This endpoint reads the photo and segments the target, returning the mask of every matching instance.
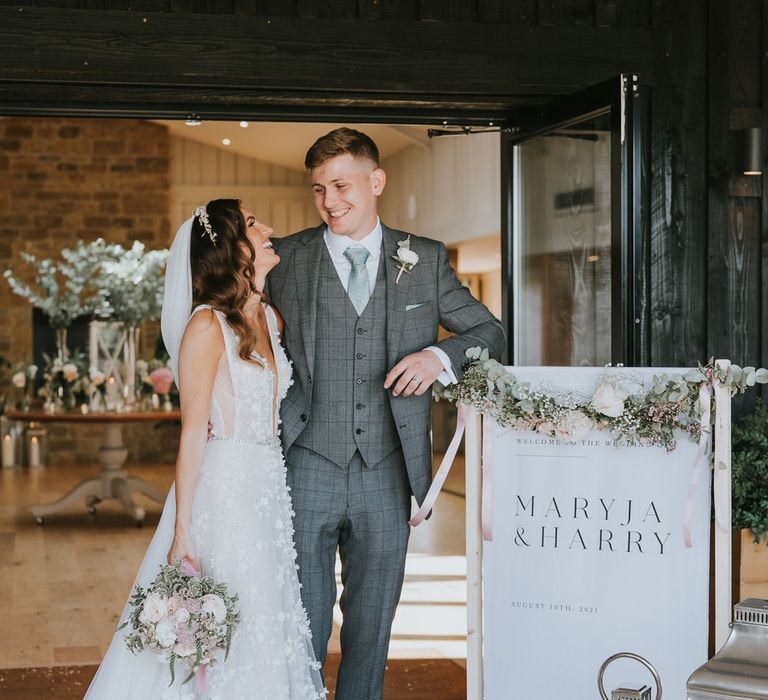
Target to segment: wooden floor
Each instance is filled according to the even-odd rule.
[[[384,695],[389,700],[466,700],[466,680],[464,670],[453,661],[436,659],[423,660],[390,660],[385,677]],[[36,700],[54,698],[58,700],[81,700],[95,671],[96,666],[76,666],[72,667],[38,668],[18,670],[0,670],[0,696],[5,700]],[[338,655],[333,655],[327,661],[329,700],[334,699],[334,679],[339,659]]]
[[[147,510],[146,525],[139,530],[115,502],[101,503],[97,514],[89,517],[84,506],[46,518],[45,526],[36,526],[28,507],[56,499],[79,480],[97,473],[96,465],[50,466],[40,470],[0,469],[0,577],[6,593],[0,597],[0,618],[3,622],[0,637],[0,669],[63,667],[62,673],[72,673],[70,666],[98,664],[109,643],[145,549],[159,517],[161,507],[148,499],[136,498]],[[442,496],[434,516],[412,533],[403,595],[393,628],[390,658],[416,660],[426,659],[466,661],[465,579],[463,499],[449,493]],[[165,492],[173,479],[173,470],[170,466],[134,465],[128,469]],[[338,653],[338,624],[342,620],[337,607],[335,618],[337,625],[328,651]],[[446,695],[406,695],[402,697],[450,697]],[[1,690],[0,697],[12,697]],[[416,686],[418,673],[411,678]]]

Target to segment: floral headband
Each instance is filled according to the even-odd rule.
[[[205,206],[198,206],[194,212],[194,216],[197,217],[204,230],[204,235],[208,235],[212,243],[216,244],[217,235],[213,230],[209,220],[207,210]]]

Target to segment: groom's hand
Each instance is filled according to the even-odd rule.
[[[419,396],[425,393],[432,385],[444,368],[440,359],[435,353],[429,350],[424,350],[406,356],[392,368],[385,378],[384,389],[392,389],[394,396],[408,396],[415,395]]]

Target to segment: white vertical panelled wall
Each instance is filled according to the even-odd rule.
[[[171,141],[171,159],[170,218],[172,231],[200,205],[217,198],[237,198],[262,221],[273,227],[277,236],[282,236],[319,223],[319,217],[313,205],[312,196],[304,171],[290,169],[243,156],[231,151],[172,136]]]
[[[382,166],[387,174],[387,185],[380,204],[381,219],[389,226],[440,240],[449,245],[500,232],[500,150],[498,133],[450,136],[432,139],[424,147],[411,146],[384,160]]]

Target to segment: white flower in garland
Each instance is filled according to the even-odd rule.
[[[568,410],[555,425],[554,432],[558,438],[570,440],[579,440],[586,436],[593,428],[593,422],[586,414],[578,410]]]
[[[415,266],[419,261],[419,255],[410,249],[410,235],[404,240],[398,242],[398,247],[397,254],[393,258],[399,265],[399,272],[395,284],[399,283],[401,277],[404,272],[410,273]]]
[[[609,381],[605,381],[597,387],[592,397],[591,405],[594,410],[599,413],[610,417],[615,418],[623,414],[624,410],[624,402],[628,397],[628,393],[615,383]]]

